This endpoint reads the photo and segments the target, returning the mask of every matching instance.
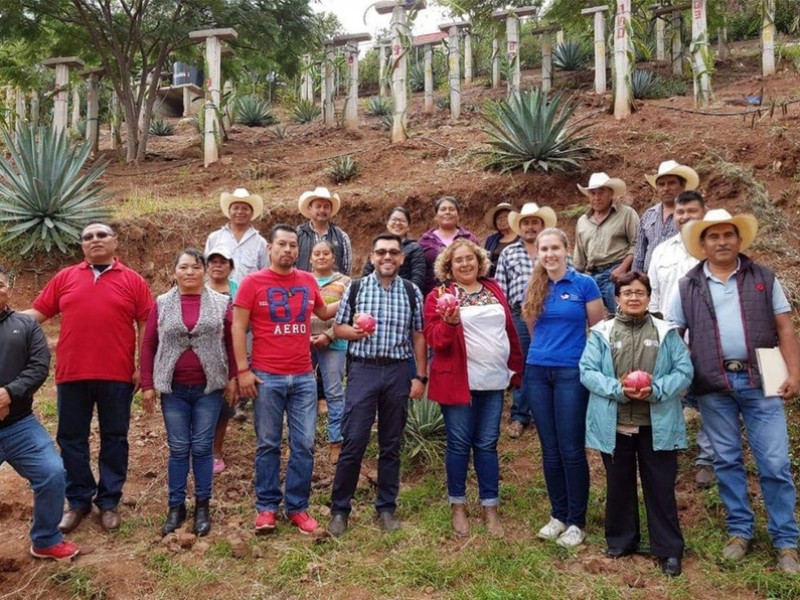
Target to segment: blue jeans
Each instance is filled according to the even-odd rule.
[[[66,476],[62,460],[55,448],[50,436],[32,414],[9,426],[0,430],[0,465],[7,461],[15,471],[28,480],[34,493],[33,512],[33,522],[30,532],[32,546],[37,549],[44,549],[61,542],[63,538],[58,526],[63,514]]]
[[[795,548],[798,541],[798,528],[795,516],[796,491],[790,470],[790,465],[787,428],[782,399],[777,396],[764,397],[761,388],[750,388],[747,373],[728,373],[727,377],[733,391],[707,394],[697,397],[701,415],[714,451],[714,467],[718,482],[719,492],[727,511],[726,522],[729,535],[749,539],[754,536],[754,516],[749,503],[739,423],[740,414],[744,423],[750,447],[755,460],[768,517],[768,531],[776,548]]]
[[[344,411],[344,394],[343,381],[347,354],[345,350],[316,349],[314,352],[322,381],[328,412],[328,442],[342,442],[341,424]]]
[[[128,435],[133,388],[133,383],[96,380],[86,380],[57,384],[57,410],[58,416],[57,439],[67,476],[66,497],[71,509],[85,509],[91,507],[92,500],[102,510],[115,508],[120,500],[128,469]],[[90,427],[95,404],[97,408],[100,435],[99,466],[99,481],[95,480],[91,467],[89,445]]]
[[[611,272],[618,267],[621,263],[616,263],[604,270],[596,273],[592,273],[591,276],[597,284],[600,290],[604,304],[609,313],[613,315],[616,311],[615,285],[611,278]]]
[[[171,393],[162,395],[162,408],[170,452],[168,464],[169,507],[177,507],[185,502],[187,482],[190,465],[190,454],[195,486],[195,495],[198,500],[206,500],[211,497],[213,472],[213,444],[215,429],[222,405],[222,390],[216,390],[207,395],[204,391],[206,385],[185,385],[173,383]]]
[[[696,437],[698,452],[694,462],[695,466],[712,466],[714,457],[713,449],[703,424],[701,415],[699,421],[699,425]],[[688,406],[699,412],[699,408],[696,400],[688,393],[684,398],[683,402],[685,406]]]
[[[529,400],[526,395],[524,388],[515,389],[512,394],[512,404],[510,414],[511,421],[518,421],[527,426],[531,420],[531,411],[529,405]],[[519,313],[512,311],[512,318],[519,337],[523,361],[527,359],[530,343],[530,330],[528,326],[524,321]],[[524,369],[522,374],[524,377]]]
[[[466,480],[471,450],[478,481],[479,495],[482,506],[496,506],[499,501],[499,464],[497,450],[497,445],[503,406],[503,390],[481,391],[471,390],[471,404],[440,406],[444,419],[447,439],[445,461],[449,499],[450,504],[466,504]]]
[[[316,381],[312,372],[295,375],[277,375],[255,370],[255,375],[263,381],[258,387],[258,395],[254,402],[254,419],[257,438],[257,449],[255,466],[256,510],[277,512],[283,496],[281,491],[280,478],[282,434],[284,413],[287,417],[290,454],[285,476],[285,508],[288,515],[307,511],[314,460],[314,446],[317,417],[317,396]]]
[[[582,529],[585,525],[590,481],[588,464],[585,449],[585,424],[589,393],[580,383],[578,367],[546,367],[528,364],[525,369],[524,386],[531,399],[531,409],[542,448],[542,463],[553,517],[569,525],[575,525]]]

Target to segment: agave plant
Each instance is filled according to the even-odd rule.
[[[294,104],[293,109],[293,120],[298,123],[306,123],[311,122],[320,116],[321,112],[320,107],[316,105],[314,101],[308,100],[302,100]]]
[[[349,181],[358,175],[359,170],[357,162],[348,154],[343,156],[335,158],[331,160],[331,165],[327,172],[332,181],[336,183],[343,183]]]
[[[409,459],[420,457],[430,464],[440,463],[445,444],[445,426],[440,406],[436,403],[426,399],[410,401],[407,422],[404,432],[404,450]]]
[[[90,222],[106,219],[109,211],[98,205],[109,197],[96,182],[105,170],[105,164],[98,164],[82,173],[92,145],[86,143],[76,146],[69,146],[66,132],[55,134],[47,127],[20,127],[17,132],[16,143],[7,129],[2,134],[10,159],[0,156],[0,221],[7,224],[3,244],[22,237],[23,244],[21,251],[23,255],[35,247],[42,247],[49,252],[54,245],[62,252],[67,253],[71,245],[78,242],[81,229]]]
[[[651,71],[639,69],[633,71],[631,78],[631,88],[634,99],[650,99],[664,96],[664,87],[662,78]]]
[[[277,123],[277,119],[273,114],[266,100],[255,95],[248,95],[236,98],[234,111],[236,116],[236,122],[245,125],[252,127],[265,127]]]
[[[590,155],[591,148],[583,143],[591,136],[582,132],[589,126],[570,127],[568,122],[578,106],[572,97],[563,98],[560,93],[550,98],[539,87],[486,107],[485,117],[490,127],[484,131],[491,137],[489,143],[492,148],[480,153],[488,156],[486,167],[499,168],[503,173],[521,168],[525,173],[532,167],[546,172],[579,167],[580,163]]]
[[[383,98],[379,96],[372,96],[367,102],[365,113],[370,116],[379,117],[393,114],[393,106],[392,101],[388,98]]]
[[[162,137],[165,136],[172,136],[175,131],[175,126],[172,124],[162,119],[155,119],[150,122],[149,134]]]
[[[587,64],[589,56],[589,51],[587,47],[584,43],[574,40],[569,40],[555,46],[553,50],[553,64],[557,69],[565,71],[577,71],[585,68]]]
[[[425,78],[425,71],[424,64],[418,62],[413,64],[409,70],[408,77],[410,87],[413,92],[419,92],[424,90]]]

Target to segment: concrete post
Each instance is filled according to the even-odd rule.
[[[683,57],[682,25],[680,10],[674,10],[672,13],[672,25],[671,29],[672,45],[672,71],[675,76],[683,76]]]
[[[564,43],[565,39],[564,30],[562,29],[557,29],[555,37],[556,45],[560,45]]]
[[[25,95],[21,88],[17,87],[16,90],[16,103],[15,110],[16,114],[15,125],[18,128],[27,121],[26,114],[26,108]]]
[[[541,35],[542,69],[542,80],[541,87],[543,92],[548,93],[552,87],[553,72],[552,59],[552,52],[553,48],[552,39],[552,34],[559,30],[559,26],[544,26],[532,30],[533,35]]]
[[[728,39],[728,31],[727,24],[726,24],[718,29],[718,56],[720,60],[725,61],[730,59],[731,55],[731,51]],[[723,16],[724,23],[727,23],[727,18]]]
[[[39,95],[37,91],[31,92],[30,105],[30,120],[31,126],[35,128],[39,126],[40,104]]]
[[[311,71],[311,54],[304,54],[302,57],[302,71],[300,89],[300,98],[304,101],[313,101],[313,81]]]
[[[359,84],[358,73],[358,46],[359,42],[371,40],[371,36],[365,32],[360,34],[354,34],[338,36],[333,39],[333,46],[343,46],[348,67],[348,94],[345,103],[344,119],[346,128],[350,130],[354,130],[358,129],[359,122],[358,117],[358,88]]]
[[[222,113],[223,127],[226,132],[230,130],[233,118],[233,103],[231,99],[233,95],[233,82],[230,80],[226,80],[223,86],[223,96],[228,99],[224,110]]]
[[[617,120],[621,120],[630,116],[632,99],[629,84],[631,74],[630,70],[628,25],[630,18],[630,4],[625,0],[617,0],[617,9],[614,30],[614,57],[615,61],[614,80],[614,92],[615,96],[614,107],[614,115]]]
[[[472,37],[469,29],[465,29],[464,34],[464,81],[466,85],[471,85],[473,78],[473,64],[472,41]]]
[[[111,100],[111,116],[110,120],[111,128],[111,148],[114,150],[122,146],[121,131],[121,120],[122,120],[118,95],[117,95],[116,91],[112,91]]]
[[[426,44],[424,47],[424,111],[427,113],[432,113],[434,105],[433,86],[433,49],[431,44]]]
[[[408,49],[404,44],[407,16],[405,8],[397,6],[392,10],[391,29],[393,34],[391,56],[392,76],[392,95],[394,108],[392,132],[392,143],[404,142],[408,137],[407,132],[407,53]]]
[[[525,6],[512,9],[495,11],[492,12],[492,19],[506,22],[506,52],[507,62],[510,70],[508,78],[508,98],[519,94],[521,75],[520,70],[519,47],[519,18],[526,16],[535,15],[539,11],[538,7],[532,6]]]
[[[335,55],[333,46],[326,43],[324,51],[322,96],[323,94],[323,122],[326,127],[335,127],[334,89],[335,83]]]
[[[84,70],[81,74],[87,79],[86,139],[91,146],[91,154],[96,155],[99,149],[99,124],[98,120],[99,110],[99,93],[98,84],[99,78],[104,75],[105,70],[101,68]]]
[[[692,58],[694,98],[695,105],[699,104],[706,108],[712,98],[710,70],[713,65],[713,61],[710,50],[707,30],[706,7],[706,0],[692,0],[692,47],[693,51]]]
[[[80,94],[80,90],[76,84],[72,89],[72,100],[71,123],[71,128],[77,130],[80,120],[80,105],[81,101]]]
[[[219,156],[216,138],[219,127],[217,112],[221,104],[221,67],[222,41],[238,39],[238,34],[233,28],[223,28],[221,29],[200,30],[189,32],[190,39],[200,41],[205,40],[206,44],[205,54],[206,78],[204,125],[204,167],[217,161]]]
[[[600,94],[605,94],[606,90],[606,49],[605,26],[605,14],[608,10],[608,5],[581,10],[581,15],[593,15],[594,31],[594,62],[595,74],[594,78],[595,88],[595,93]]]
[[[66,129],[68,118],[68,99],[69,71],[70,67],[84,67],[84,62],[76,57],[58,57],[45,60],[42,63],[43,66],[55,69],[55,86],[56,88],[54,100],[53,119],[53,130],[56,134],[60,133]]]
[[[762,52],[762,75],[767,76],[775,74],[776,70],[775,63],[775,43],[776,29],[774,21],[775,19],[775,0],[763,0],[763,19],[761,40]]]
[[[455,121],[460,118],[461,108],[461,93],[460,70],[458,26],[452,24],[448,28],[448,53],[450,100],[450,104],[451,120]]]
[[[665,43],[665,22],[663,18],[656,13],[655,20],[656,44],[656,61],[662,61],[666,60]],[[650,10],[654,11],[661,8],[661,4],[657,4],[650,6]]]
[[[377,44],[379,65],[379,96],[384,97],[389,96],[389,87],[387,77],[387,55],[386,50],[391,46],[383,42]]]
[[[492,88],[497,89],[500,84],[500,44],[498,39],[494,38],[492,42]]]

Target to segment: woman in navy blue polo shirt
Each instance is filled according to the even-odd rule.
[[[604,311],[600,290],[593,279],[568,266],[568,238],[562,230],[548,227],[537,235],[537,259],[522,308],[523,317],[532,329],[532,340],[527,357],[523,385],[541,443],[544,474],[551,506],[551,520],[538,531],[538,538],[553,540],[564,547],[575,547],[583,542],[589,491],[589,471],[585,449],[585,420],[589,393],[580,382],[579,362],[587,340],[587,329],[602,319]]]

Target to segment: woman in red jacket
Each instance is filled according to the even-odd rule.
[[[428,393],[428,397],[441,405],[447,437],[445,463],[453,529],[458,536],[469,535],[469,523],[466,511],[466,481],[470,452],[474,455],[483,520],[490,534],[498,537],[504,535],[497,513],[499,498],[499,464],[497,452],[504,392],[510,383],[518,387],[523,366],[519,340],[505,296],[495,281],[486,277],[490,264],[488,254],[476,244],[466,239],[458,239],[440,253],[435,266],[437,279],[443,283],[428,294],[425,305],[425,337],[433,352]]]

